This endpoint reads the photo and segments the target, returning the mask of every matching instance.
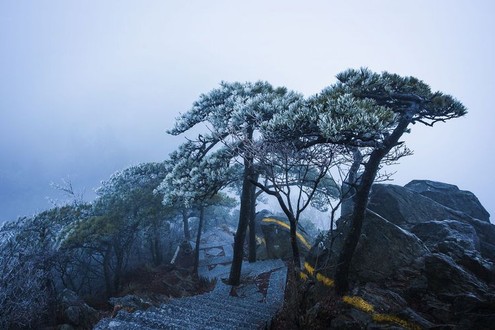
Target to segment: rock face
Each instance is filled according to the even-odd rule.
[[[352,260],[350,278],[354,285],[352,294],[363,298],[382,312],[398,316],[421,328],[472,329],[491,329],[495,323],[495,226],[489,223],[489,215],[472,193],[460,190],[456,186],[430,181],[413,181],[405,187],[380,184],[374,186],[370,197],[369,210],[362,228],[361,236]],[[341,219],[331,238],[314,246],[308,261],[327,276],[332,278],[337,256],[349,227],[349,220]],[[341,319],[361,327],[375,327],[371,317],[362,317],[362,311],[350,308]]]
[[[482,205],[474,194],[468,191],[459,190],[457,186],[449,184],[426,180],[413,180],[404,187],[416,192],[452,209],[463,212],[472,217],[482,221],[489,222],[490,215]]]
[[[362,234],[357,247],[356,252],[351,264],[351,273],[354,279],[365,282],[371,281],[375,281],[392,277],[399,269],[409,266],[417,261],[416,260],[426,255],[429,251],[425,244],[414,235],[406,231],[374,213],[369,213],[363,226],[362,230]],[[343,244],[343,239],[346,235],[348,231],[348,225],[343,223],[342,228],[343,232],[336,236],[333,246],[333,250],[330,255],[330,264],[335,266],[337,254]],[[331,278],[333,275],[334,267],[328,267],[328,274]]]
[[[290,238],[290,226],[287,218],[272,215],[269,211],[263,210],[257,214],[256,219],[257,233],[258,237],[262,239],[257,252],[258,258],[263,259],[290,259],[292,256],[292,248]],[[300,254],[305,257],[311,245],[308,242],[304,229],[298,226],[298,231],[297,238]]]
[[[477,219],[461,211],[452,209],[437,202],[432,199],[410,189],[395,185],[377,184],[373,186],[368,208],[391,222],[409,231],[418,224],[433,221],[455,220],[472,226],[476,232],[479,239],[480,248],[480,252],[483,257],[495,262],[495,226],[488,222]],[[449,195],[449,190],[444,189],[444,194]],[[449,200],[454,199],[446,196],[444,200]],[[457,194],[454,190],[454,195]]]
[[[430,221],[417,224],[410,231],[417,236],[432,250],[440,250],[442,245],[450,244],[457,245],[463,250],[472,251],[479,251],[480,247],[479,238],[473,226],[468,223],[464,223],[456,220],[446,220],[442,221]]]

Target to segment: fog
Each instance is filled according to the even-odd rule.
[[[344,69],[364,66],[376,71],[386,71],[419,77],[435,89],[453,95],[468,108],[469,113],[463,118],[429,127],[414,126],[406,141],[415,154],[389,170],[397,171],[393,183],[404,184],[413,179],[429,179],[451,183],[475,193],[490,213],[495,216],[495,203],[491,195],[495,180],[490,170],[495,159],[493,152],[495,117],[492,98],[495,90],[495,2],[487,1],[300,1],[35,1],[3,0],[0,6],[0,222],[52,207],[48,199],[64,199],[49,183],[69,178],[77,192],[83,192],[86,200],[94,198],[93,188],[115,171],[140,162],[161,161],[183,141],[183,137],[171,137],[164,132],[172,126],[175,117],[188,110],[199,95],[217,87],[220,81],[247,81],[264,80],[296,90],[308,96],[335,82],[335,75]]]

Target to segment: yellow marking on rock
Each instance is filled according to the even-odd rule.
[[[325,276],[320,273],[317,273],[316,275],[316,279],[321,282],[325,285],[330,287],[334,285],[334,281],[332,279]]]
[[[309,273],[307,274],[313,275],[315,270],[314,267],[313,267],[307,262],[305,262],[304,265],[305,270]]]
[[[386,314],[376,313],[374,306],[365,300],[361,297],[357,296],[343,296],[342,301],[354,307],[371,315],[373,321],[380,323],[393,323],[403,327],[407,329],[414,330],[419,330],[422,328],[417,325],[413,323],[398,317],[390,314]],[[300,272],[301,279],[306,280],[308,279],[308,274],[312,276],[316,275],[316,280],[317,280],[325,285],[330,287],[334,285],[334,280],[318,272],[315,272],[315,268],[307,262],[304,263],[304,268],[307,273]]]
[[[344,302],[358,309],[370,314],[375,312],[374,311],[374,306],[367,302],[362,298],[358,296],[345,296],[342,298]]]
[[[261,221],[267,223],[275,223],[285,228],[290,230],[290,226],[284,222],[274,218],[265,218]],[[296,235],[297,237],[301,242],[308,250],[311,249],[311,246],[306,240],[300,233],[296,232]]]
[[[387,314],[374,313],[372,316],[373,321],[380,323],[394,323],[399,325],[407,329],[415,330],[419,330],[422,328],[417,325],[402,319],[398,317],[393,315]]]
[[[307,280],[308,279],[308,275],[303,272],[300,272],[299,274],[301,279],[303,280]]]

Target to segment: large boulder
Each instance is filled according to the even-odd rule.
[[[440,204],[431,199],[411,190],[397,185],[387,184],[374,184],[372,190],[368,207],[369,209],[377,213],[393,223],[402,227],[408,229],[417,224],[434,220],[440,220],[453,219],[467,222],[471,217],[461,212],[451,209]]]
[[[290,223],[286,217],[276,216],[272,215],[269,211],[264,210],[256,214],[256,225],[257,239],[260,244],[257,248],[257,258],[262,259],[288,259],[292,257],[292,248],[290,236]],[[299,252],[302,257],[306,256],[310,248],[310,245],[308,236],[302,227],[298,224],[297,240],[299,248]]]
[[[369,209],[397,225],[409,231],[418,224],[433,221],[454,220],[472,225],[479,239],[480,251],[483,257],[495,262],[495,226],[488,222],[477,219],[463,212],[445,206],[425,196],[410,189],[396,185],[386,184],[375,184],[372,190],[368,207]]]
[[[411,228],[411,232],[417,236],[433,251],[438,251],[449,245],[459,247],[452,249],[466,251],[479,251],[480,249],[479,238],[473,226],[468,223],[461,222],[456,220],[445,220],[443,221],[431,221],[418,224]]]
[[[431,199],[443,205],[455,210],[460,211],[472,217],[486,222],[490,222],[490,215],[482,205],[476,196],[472,192],[468,191],[460,190],[457,186],[450,184],[427,180],[414,180],[405,185],[405,187]]]
[[[440,253],[433,253],[425,257],[425,273],[428,280],[428,288],[430,292],[445,297],[455,297],[461,295],[476,295],[484,296],[489,290],[486,284],[471,273],[460,266],[450,257]]]
[[[419,260],[424,256],[430,252],[422,241],[417,237],[373,212],[368,212],[362,228],[362,233],[352,260],[350,273],[353,280],[358,282],[381,281],[395,276],[400,269],[414,265]],[[342,247],[344,239],[349,230],[349,221],[340,223],[330,253],[327,271],[329,276],[333,277],[334,268],[338,254]],[[325,260],[328,258],[321,256],[316,256],[316,251],[312,250],[313,259]]]
[[[363,311],[370,310],[390,318],[395,325],[413,328],[478,329],[492,328],[495,320],[495,226],[468,213],[469,208],[452,208],[411,189],[393,185],[378,184],[373,186],[369,206],[356,250],[352,258],[349,275],[351,282],[350,302],[336,314],[327,317],[326,323],[337,328],[376,328],[389,327],[376,323],[379,318],[375,314]],[[312,248],[310,256],[307,260],[318,272],[330,277],[334,276],[337,258],[350,227],[350,216],[345,216],[337,221],[337,228]],[[314,290],[309,292],[307,300],[315,299],[326,283],[320,284],[316,275]],[[326,315],[317,303],[307,313],[307,317]],[[444,190],[456,192],[455,188],[445,185]]]
[[[432,252],[444,254],[452,258],[455,262],[471,272],[479,278],[488,283],[495,282],[495,271],[493,263],[484,259],[480,253],[480,244],[478,235],[472,225],[454,220],[446,220],[442,221],[434,221],[417,224],[410,231],[420,238],[428,247]]]

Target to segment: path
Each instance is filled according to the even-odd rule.
[[[242,267],[241,285],[237,287],[226,285],[222,279],[226,279],[229,273],[232,256],[232,247],[233,239],[232,234],[217,230],[203,235],[200,251],[200,265],[199,272],[201,276],[211,279],[217,279],[215,289],[208,293],[200,295],[172,300],[168,303],[145,310],[128,313],[121,310],[114,319],[104,319],[97,324],[95,329],[99,330],[108,329],[138,329],[142,330],[155,329],[256,329],[266,327],[277,311],[282,305],[287,270],[285,264],[280,260],[269,260],[250,263],[245,262]]]

